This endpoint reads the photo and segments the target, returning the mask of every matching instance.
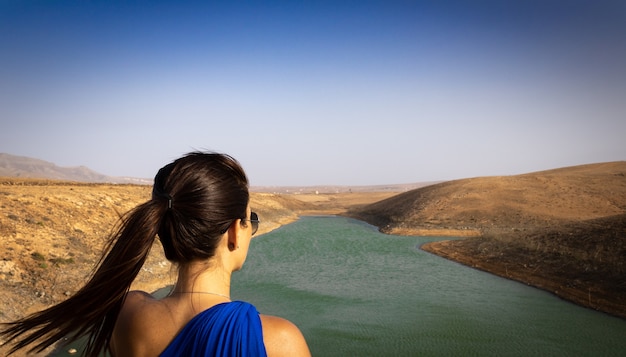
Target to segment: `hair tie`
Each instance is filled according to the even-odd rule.
[[[155,192],[155,196],[160,197],[158,198],[163,198],[167,199],[168,203],[167,208],[170,209],[172,208],[172,204],[173,198],[167,193],[165,193]]]

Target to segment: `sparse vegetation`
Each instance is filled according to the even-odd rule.
[[[57,266],[65,264],[74,264],[75,262],[73,258],[74,257],[64,258],[56,257],[58,258],[53,258],[49,260],[53,265]]]
[[[36,261],[45,261],[45,256],[42,254],[38,252],[33,252],[31,255],[32,258]]]

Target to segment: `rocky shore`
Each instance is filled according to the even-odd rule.
[[[549,292],[563,299],[584,307],[626,319],[626,290],[623,285],[623,275],[620,277],[615,274],[608,275],[604,272],[596,272],[585,274],[580,274],[580,269],[574,268],[567,270],[561,263],[561,259],[556,258],[559,264],[534,257],[523,250],[505,252],[496,256],[492,253],[486,253],[484,245],[490,244],[479,240],[433,242],[422,245],[421,249],[444,258],[505,278],[517,281]]]

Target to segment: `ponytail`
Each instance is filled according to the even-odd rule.
[[[135,208],[121,218],[121,224],[109,241],[88,283],[66,301],[17,321],[5,324],[9,327],[0,332],[0,336],[6,337],[8,343],[13,343],[9,355],[40,340],[29,352],[41,352],[46,348],[65,337],[71,342],[85,336],[89,338],[84,352],[84,356],[98,356],[101,351],[108,350],[114,326],[131,284],[141,269],[150,251],[168,206],[161,200],[153,199]]]
[[[235,159],[225,154],[193,152],[161,168],[155,177],[152,199],[123,216],[120,225],[108,243],[94,273],[85,286],[66,301],[12,323],[5,324],[8,328],[0,332],[0,336],[13,344],[10,354],[35,343],[30,351],[40,352],[65,336],[72,342],[86,335],[88,340],[84,355],[97,357],[100,352],[109,350],[112,333],[118,316],[131,285],[146,260],[156,236],[161,240],[166,258],[172,262],[184,264],[199,259],[207,259],[213,256],[221,236],[236,219],[245,218],[249,201],[248,180],[244,171]]]

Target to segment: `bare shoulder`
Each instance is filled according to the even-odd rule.
[[[131,291],[127,293],[127,294],[118,316],[118,322],[130,322],[130,320],[134,320],[133,316],[137,314],[155,299],[152,296],[145,292],[141,291]]]
[[[287,319],[274,316],[260,314],[263,330],[263,337],[267,352],[269,357],[284,356],[310,356],[310,352],[305,339],[298,327]]]
[[[174,315],[170,305],[163,300],[158,299],[148,293],[141,291],[130,291],[127,295],[119,315],[117,319],[138,334],[145,332],[149,334],[153,332],[155,326],[160,326],[157,330],[163,330],[163,325],[170,326],[174,323]]]
[[[157,355],[163,343],[167,343],[168,339],[161,339],[168,336],[171,332],[166,329],[161,330],[155,330],[155,326],[172,326],[172,323],[164,323],[163,318],[168,316],[167,310],[158,300],[148,293],[141,291],[131,291],[127,295],[116,322],[112,337],[111,346],[112,351],[115,356],[131,354],[137,356],[154,354],[156,349]]]
[[[159,309],[161,304],[158,303],[158,300],[151,295],[143,291],[129,291],[127,294],[118,317],[118,321],[125,323],[139,322],[143,321],[143,318],[136,318],[137,316],[144,317],[150,317],[145,315],[146,312],[154,312],[145,310],[152,310]]]
[[[135,290],[133,291],[129,291],[127,294],[124,305],[125,307],[133,309],[149,303],[159,301],[155,297],[145,291]]]

